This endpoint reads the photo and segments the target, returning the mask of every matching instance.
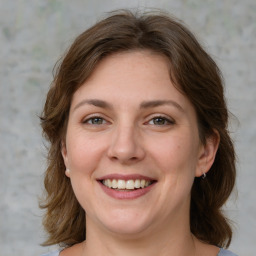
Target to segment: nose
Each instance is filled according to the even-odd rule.
[[[126,126],[126,127],[119,125],[113,132],[110,145],[108,149],[108,157],[112,160],[118,161],[123,164],[127,164],[127,165],[135,163],[142,160],[145,156],[145,151],[143,146],[142,139],[139,133],[134,126]]]

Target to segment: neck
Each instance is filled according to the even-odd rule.
[[[100,255],[109,256],[130,256],[134,255],[139,256],[156,256],[154,255],[169,256],[188,256],[195,255],[195,241],[193,236],[190,232],[189,225],[183,224],[184,225],[176,224],[171,228],[167,228],[160,230],[155,230],[155,232],[146,231],[135,235],[119,235],[108,232],[103,232],[94,227],[92,229],[87,221],[87,238],[83,250],[83,255],[90,256]],[[176,226],[179,227],[177,230]]]

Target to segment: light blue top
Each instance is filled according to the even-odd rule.
[[[228,250],[223,249],[221,248],[217,256],[239,256],[237,255],[232,252]]]
[[[58,251],[60,250],[48,253],[41,255],[42,256],[59,256],[60,251]]]
[[[217,256],[239,256],[235,254],[228,250],[223,249],[221,248]],[[43,256],[59,256],[60,252],[60,250],[54,252],[51,252],[46,254],[40,255]]]

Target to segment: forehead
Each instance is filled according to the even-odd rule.
[[[130,72],[137,76],[140,73],[150,71],[153,69],[159,72],[160,70],[164,73],[165,72],[166,74],[170,72],[170,63],[167,57],[163,55],[147,50],[134,50],[132,51],[128,51],[115,53],[108,56],[102,59],[95,68],[90,76],[87,81],[92,79],[100,75],[98,74],[106,75],[105,71],[109,74],[116,74],[117,78],[117,71],[126,71],[118,75],[126,76],[125,75],[129,76]],[[108,72],[113,68],[116,72],[110,73]],[[154,73],[152,73],[150,77],[152,80]]]
[[[130,81],[144,77],[145,80],[152,81],[159,79],[159,74],[161,73],[165,75],[169,81],[169,75],[170,67],[169,60],[164,56],[148,50],[136,50],[132,51],[128,51],[115,53],[107,56],[102,59],[96,66],[90,75],[82,85],[78,89],[84,85],[88,87],[92,84],[97,85],[97,82],[104,78],[104,86],[107,86],[109,81],[113,83],[125,84],[126,82]],[[138,80],[137,85],[140,81]]]
[[[185,98],[183,94],[181,94],[173,84],[170,77],[170,62],[167,57],[150,51],[133,51],[116,53],[106,57],[100,61],[89,77],[74,94],[73,100],[76,101],[84,97],[99,98],[108,98],[112,100],[122,98],[123,100],[132,99],[148,100],[161,99],[168,100],[168,97],[176,98],[176,101],[183,102]]]

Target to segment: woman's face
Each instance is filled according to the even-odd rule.
[[[102,230],[125,235],[143,234],[158,229],[162,232],[166,229],[172,227],[189,226],[189,215],[190,193],[194,177],[202,175],[205,149],[200,143],[195,110],[187,98],[174,87],[170,79],[168,61],[162,56],[146,51],[135,51],[115,54],[106,58],[100,62],[90,77],[74,94],[71,105],[66,137],[62,151],[66,167],[71,171],[67,174],[70,178],[74,192],[79,202],[86,212],[87,231],[92,227]]]

